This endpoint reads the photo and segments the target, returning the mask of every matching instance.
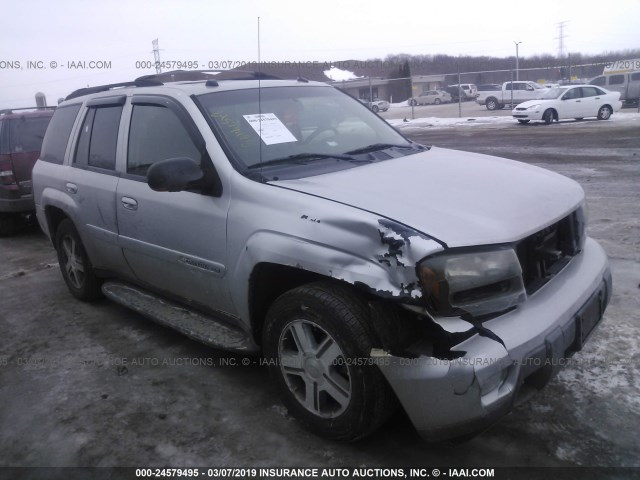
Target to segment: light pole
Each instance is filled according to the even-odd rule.
[[[521,41],[518,42],[514,41],[514,43],[516,47],[516,81],[519,80],[519,44],[524,43]]]

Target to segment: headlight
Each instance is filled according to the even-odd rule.
[[[475,316],[504,311],[524,301],[526,297],[522,276],[522,270],[516,253],[510,246],[489,251],[485,250],[473,252],[437,254],[424,260],[418,264],[418,271],[429,308],[436,314],[444,316],[460,315],[467,312]]]
[[[530,110],[531,110],[539,108],[540,106],[539,104],[535,104],[535,105],[530,106],[525,109]]]

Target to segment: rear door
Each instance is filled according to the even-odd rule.
[[[629,74],[615,74],[607,76],[607,82],[606,89],[616,92],[620,92],[621,96],[621,100],[627,99],[627,92],[628,78]]]
[[[112,271],[129,278],[132,274],[125,260],[117,241],[116,192],[120,174],[116,171],[117,143],[122,143],[125,133],[121,127],[121,118],[126,97],[122,95],[94,99],[87,102],[87,107],[84,112],[81,127],[73,148],[71,168],[66,169],[65,193],[70,196],[77,206],[75,222],[83,237],[83,242],[95,268]]]
[[[133,95],[131,104],[124,171],[117,190],[117,211],[120,243],[129,264],[142,283],[169,296],[228,313],[233,311],[224,279],[226,272],[226,224],[229,196],[225,191],[218,197],[196,191],[160,192],[151,190],[147,183],[147,170],[153,163],[170,158],[187,157],[205,166],[205,162],[210,162],[204,141],[186,109],[174,99],[160,95]]]

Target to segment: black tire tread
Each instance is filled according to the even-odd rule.
[[[368,321],[370,314],[369,306],[356,292],[333,282],[320,281],[298,287],[284,294],[275,301],[270,310],[270,314],[277,311],[285,306],[295,304],[319,304],[335,312],[342,324],[346,326],[355,342],[354,349],[357,355],[363,357],[368,357],[376,339],[372,326]],[[371,389],[366,394],[366,399],[371,404],[362,409],[363,416],[359,419],[360,428],[356,431],[333,428],[329,430],[322,430],[300,419],[305,424],[321,435],[336,440],[354,441],[369,435],[383,424],[395,411],[397,407],[397,399],[377,367],[371,366],[369,372],[372,376]],[[262,345],[266,345],[270,329],[269,324],[269,314],[264,331],[264,341]]]

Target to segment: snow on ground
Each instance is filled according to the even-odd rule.
[[[397,128],[421,128],[430,127],[441,128],[467,126],[471,127],[476,126],[502,126],[513,125],[516,121],[510,116],[491,116],[489,117],[457,117],[451,118],[429,117],[417,118],[412,120],[408,118],[404,119],[387,119],[388,123]],[[640,124],[640,113],[636,111],[631,112],[617,112],[607,121],[612,123],[629,122],[636,122]],[[559,122],[574,125],[582,123],[572,120],[563,120]]]
[[[328,70],[324,70],[323,73],[329,78],[334,81],[353,80],[362,77],[357,77],[353,72],[345,70],[340,69],[336,67],[332,67]]]

